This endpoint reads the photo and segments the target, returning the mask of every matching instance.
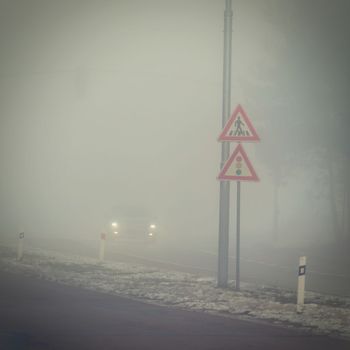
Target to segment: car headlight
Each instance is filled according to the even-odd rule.
[[[155,229],[156,227],[156,225],[155,224],[151,224],[150,227],[150,229]]]

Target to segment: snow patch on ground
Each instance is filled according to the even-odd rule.
[[[27,249],[23,261],[16,261],[14,249],[0,245],[0,269],[66,284],[77,286],[88,289],[137,299],[152,303],[185,309],[216,313],[248,319],[259,319],[289,326],[302,327],[317,333],[336,335],[350,338],[350,298],[341,298],[333,296],[326,296],[306,291],[306,304],[302,314],[296,313],[295,301],[296,297],[295,292],[263,286],[242,283],[241,291],[235,291],[232,284],[230,288],[225,289],[217,288],[215,279],[205,278],[187,273],[162,270],[134,264],[107,261],[102,263],[95,259],[43,250],[39,249]]]

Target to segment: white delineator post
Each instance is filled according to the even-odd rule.
[[[297,300],[297,312],[300,313],[303,311],[304,302],[305,288],[305,284],[306,264],[306,257],[304,256],[299,258],[298,280]]]
[[[17,254],[17,260],[21,261],[23,257],[24,245],[24,232],[20,232],[19,235],[18,247]]]
[[[105,249],[106,234],[105,233],[101,233],[100,250],[99,255],[99,259],[100,261],[104,261]]]

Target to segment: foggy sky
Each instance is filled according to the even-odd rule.
[[[218,206],[220,146],[216,139],[221,130],[224,1],[196,0],[167,1],[27,0],[0,0],[0,160],[1,168],[0,207],[1,235],[16,231],[22,225],[29,232],[48,235],[95,235],[114,216],[117,205],[133,205],[146,208],[157,216],[168,238],[190,240],[197,238],[209,244],[216,244],[218,227]],[[285,239],[311,239],[316,236],[326,240],[331,237],[327,192],[317,201],[309,193],[320,194],[326,180],[315,181],[322,168],[308,153],[338,142],[342,145],[338,153],[348,162],[349,148],[340,131],[349,130],[349,31],[348,16],[350,5],[349,1],[301,0],[233,0],[234,16],[232,74],[232,110],[238,102],[245,108],[262,139],[261,144],[247,145],[246,149],[260,178],[260,183],[244,183],[242,187],[242,231],[254,238],[270,237],[273,218],[273,168],[297,149],[299,162],[293,162],[280,193],[280,226]],[[283,150],[281,161],[268,155],[271,149]],[[232,222],[235,210],[235,187],[232,183],[231,198]],[[337,168],[343,167],[338,155],[334,161]]]

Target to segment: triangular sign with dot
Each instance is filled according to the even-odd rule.
[[[227,161],[219,174],[218,179],[221,180],[246,181],[260,181],[256,173],[241,144],[238,144],[236,148],[230,157]]]
[[[244,110],[241,105],[238,105],[227,122],[222,131],[222,132],[217,140],[222,142],[227,141],[250,142],[256,142],[261,141],[253,125],[248,116]]]

